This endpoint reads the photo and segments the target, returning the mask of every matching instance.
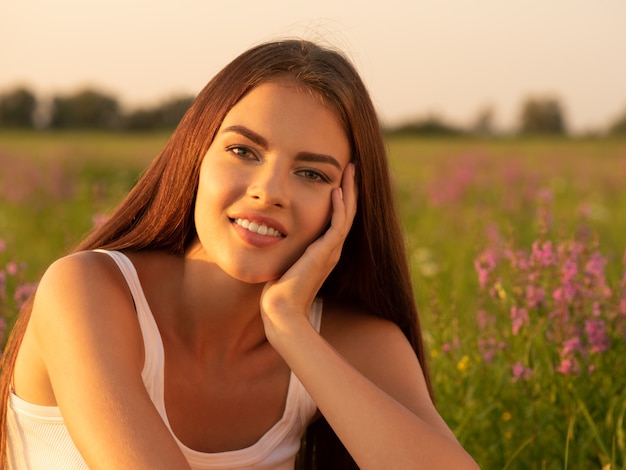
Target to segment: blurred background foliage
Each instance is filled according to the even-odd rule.
[[[80,129],[126,131],[169,130],[175,128],[195,97],[189,95],[171,96],[151,106],[130,109],[118,100],[114,94],[93,88],[85,88],[69,94],[55,94],[47,98],[38,97],[33,91],[23,85],[0,92],[0,128],[45,129]],[[566,107],[557,95],[530,95],[522,100],[519,107],[518,117],[513,129],[505,132],[495,127],[495,109],[488,107],[478,110],[474,123],[466,126],[455,125],[435,114],[410,119],[386,128],[388,134],[396,136],[411,135],[441,137],[514,135],[529,136],[570,136]],[[586,131],[590,136],[626,136],[626,105],[624,111],[618,118],[608,121],[602,128]]]

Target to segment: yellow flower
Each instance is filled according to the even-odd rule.
[[[430,354],[433,359],[438,357],[439,355],[439,351],[437,349],[433,348],[432,348],[430,352]]]
[[[506,411],[502,413],[501,419],[504,421],[508,421],[512,419],[512,416],[510,412]]]
[[[470,360],[469,356],[465,355],[458,361],[457,366],[456,365],[458,371],[463,372],[467,370],[469,368],[470,364]]]
[[[512,435],[512,433],[507,431],[507,432],[504,433],[505,440],[506,439],[511,439]]]
[[[496,282],[494,285],[494,288],[499,298],[502,300],[506,299],[507,295],[505,290],[500,282]]]

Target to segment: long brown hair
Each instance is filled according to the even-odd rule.
[[[196,235],[193,216],[200,164],[226,114],[251,88],[274,78],[287,77],[319,96],[336,112],[344,124],[350,143],[356,170],[358,193],[358,210],[338,264],[322,287],[321,295],[353,302],[375,315],[391,320],[399,326],[411,344],[421,364],[432,395],[402,233],[395,204],[381,127],[367,90],[354,67],[341,53],[303,40],[282,40],[256,46],[237,57],[212,79],[199,94],[162,151],[107,222],[87,237],[74,251],[99,248],[134,251],[144,249],[156,249],[182,254]],[[298,468],[357,468],[325,420],[321,420],[307,431],[298,460]],[[13,329],[1,363],[0,408],[0,462],[4,461],[6,442],[5,434],[7,401],[16,358],[29,318],[31,307],[27,306],[21,313]]]

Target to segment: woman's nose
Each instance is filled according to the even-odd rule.
[[[262,165],[255,173],[248,187],[248,195],[265,206],[271,206],[286,207],[288,203],[287,191],[288,178],[284,171],[277,168],[273,168],[269,165]]]

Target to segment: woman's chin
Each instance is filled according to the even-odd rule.
[[[240,281],[250,284],[264,284],[268,282],[277,280],[282,276],[283,272],[278,273],[266,272],[246,272],[234,273],[230,275]]]

